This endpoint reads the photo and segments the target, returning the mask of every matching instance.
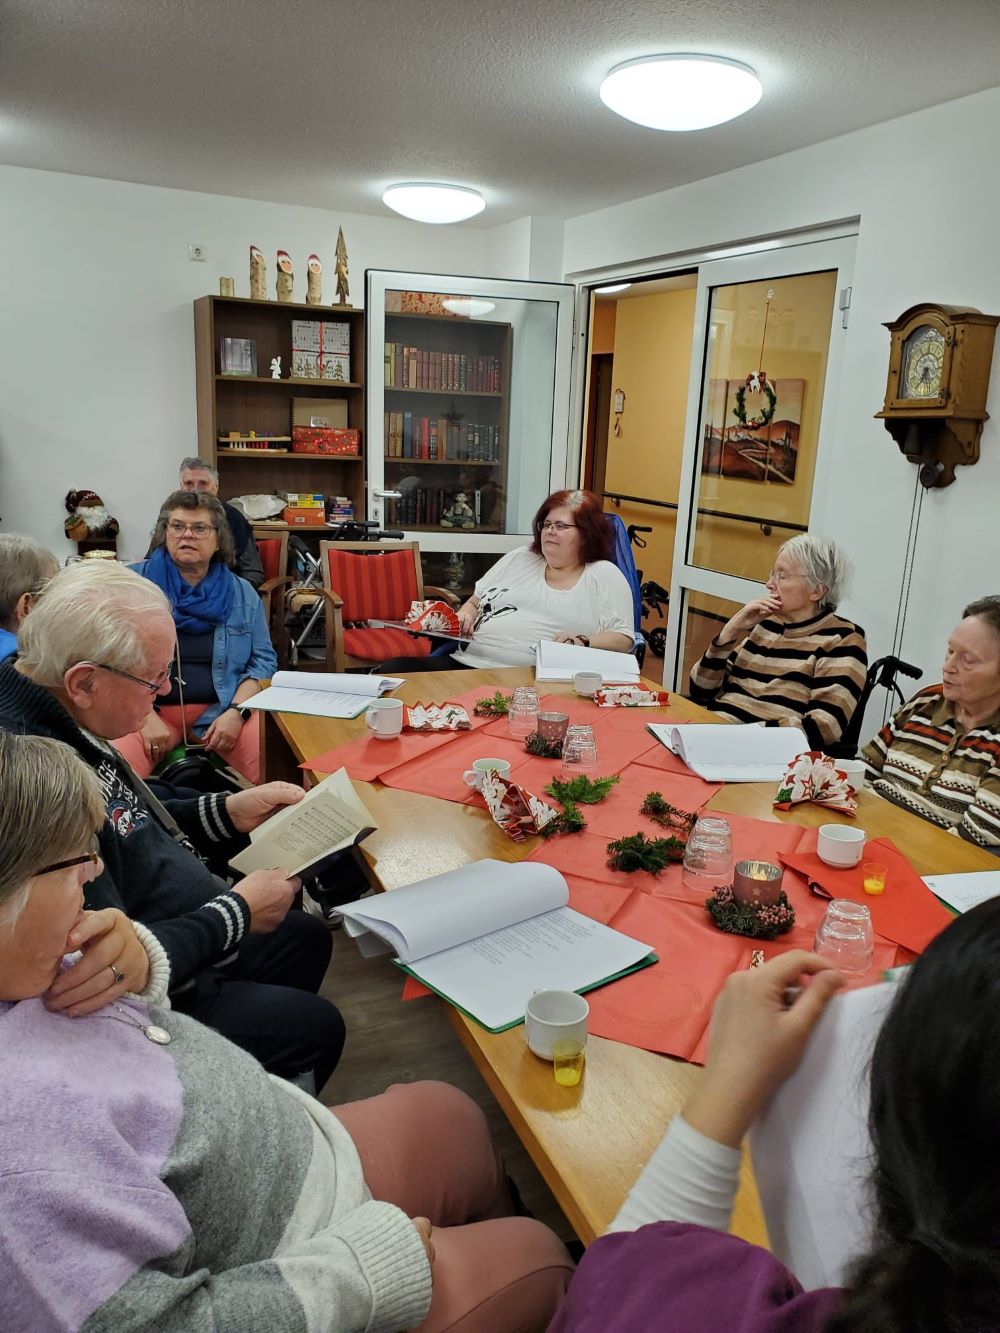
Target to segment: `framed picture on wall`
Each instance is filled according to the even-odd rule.
[[[257,376],[256,344],[254,339],[225,337],[221,339],[220,356],[220,374],[230,376]]]
[[[776,399],[771,419],[764,425],[748,426],[737,418],[736,395],[745,382],[738,380],[712,379],[709,383],[705,404],[701,474],[784,485],[793,485],[796,475],[805,381],[800,379],[779,379],[773,382]]]

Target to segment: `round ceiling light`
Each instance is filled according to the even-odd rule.
[[[416,221],[434,224],[456,223],[470,218],[485,210],[485,200],[479,192],[469,188],[443,184],[411,182],[394,185],[385,190],[381,198],[387,206],[403,216]]]
[[[600,99],[613,111],[627,119],[650,128],[667,131],[692,131],[724,123],[750,110],[761,99],[763,88],[755,72],[743,63],[721,57],[694,54],[677,53],[645,57],[623,63],[610,71],[600,86]]]
[[[633,283],[630,282],[614,284],[593,288],[593,294],[597,296],[606,296],[622,292],[629,289]]]

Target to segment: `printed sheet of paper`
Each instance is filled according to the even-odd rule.
[[[395,689],[404,682],[400,678],[348,673],[325,673],[280,671],[275,673],[270,686],[254,696],[243,705],[247,708],[333,718],[352,718],[358,716],[375,698]]]
[[[631,683],[638,682],[640,674],[639,667],[635,657],[628,653],[620,653],[604,649],[585,648],[579,645],[543,640],[537,645],[535,675],[536,681],[567,682],[572,680],[574,674],[581,671],[592,671],[601,672],[604,682]]]
[[[958,912],[962,913],[1000,894],[1000,871],[972,872],[943,874],[924,877],[924,882],[936,896]]]
[[[763,727],[757,724],[690,724],[680,727],[649,723],[648,730],[665,746],[683,759],[691,770],[707,781],[737,782],[780,781],[791,760],[810,748],[802,730],[792,727]]]
[[[891,982],[835,996],[815,1030],[799,1067],[780,1089],[749,1134],[753,1166],[773,1252],[795,1274],[805,1289],[842,1285],[849,1262],[867,1247],[870,1225],[867,1186],[870,1146],[867,1123],[869,1093],[865,1074],[873,1044],[896,989]]]
[[[246,875],[257,869],[281,868],[291,875],[299,874],[356,842],[362,834],[372,831],[376,826],[375,821],[357,796],[345,769],[340,769],[310,791],[298,804],[285,808],[252,832],[250,845],[230,861],[231,867]]]
[[[586,990],[630,969],[650,955],[652,948],[567,907],[563,907],[512,925],[471,942],[448,949],[411,965],[406,970],[490,1029],[495,1030],[520,1022],[531,994],[538,989]]]

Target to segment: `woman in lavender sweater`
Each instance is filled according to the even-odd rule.
[[[915,963],[883,1025],[872,1056],[870,1126],[874,1152],[872,1186],[876,1221],[870,1250],[855,1265],[846,1290],[805,1290],[769,1252],[726,1234],[738,1180],[741,1142],[756,1115],[799,1062],[817,1021],[843,979],[817,956],[793,951],[750,973],[732,976],[715,1005],[707,1066],[693,1096],[671,1125],[607,1234],[588,1249],[549,1333],[962,1333],[996,1333],[1000,1328],[1000,1154],[995,1147],[1000,1114],[1000,901],[995,898],[955,920]],[[787,1006],[788,986],[801,986],[797,1000]]]
[[[94,1009],[107,989],[105,942],[121,912],[82,912],[83,885],[101,869],[95,835],[106,814],[97,778],[69,746],[55,740],[0,734],[0,1327],[21,1333],[114,1333],[155,1329],[159,1333],[394,1333],[417,1326],[426,1333],[541,1333],[566,1287],[572,1262],[549,1229],[513,1212],[506,1179],[478,1107],[444,1084],[411,1084],[332,1112],[290,1084],[269,1076],[254,1059],[196,1021],[165,1009],[169,963],[153,935],[135,927],[150,960],[147,988]]]

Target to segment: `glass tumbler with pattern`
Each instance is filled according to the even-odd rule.
[[[511,737],[524,738],[536,732],[539,707],[539,699],[537,691],[532,686],[519,686],[513,691],[508,710],[508,733]]]

